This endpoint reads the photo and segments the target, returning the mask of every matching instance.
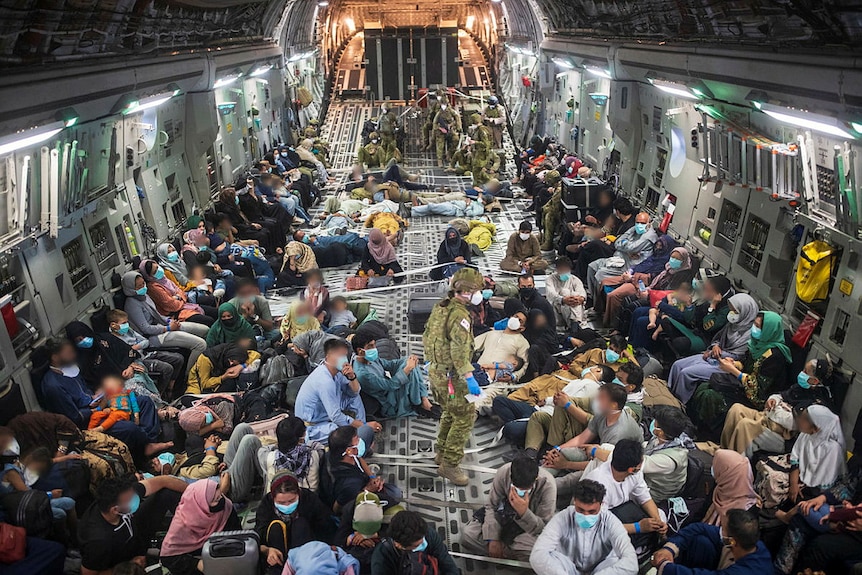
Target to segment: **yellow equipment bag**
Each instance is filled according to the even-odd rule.
[[[796,275],[796,290],[798,298],[805,303],[810,303],[824,300],[828,297],[831,286],[833,267],[837,262],[837,252],[836,248],[820,240],[815,240],[802,247]]]
[[[297,88],[297,98],[302,106],[303,107],[307,107],[312,103],[313,99],[311,93],[306,86],[301,86]]]

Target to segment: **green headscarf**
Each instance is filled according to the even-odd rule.
[[[762,311],[760,314],[762,318],[762,322],[761,335],[758,339],[751,337],[748,343],[748,347],[753,359],[756,360],[763,356],[769,350],[775,348],[781,351],[788,363],[791,362],[791,353],[785,342],[784,330],[782,320],[780,315],[771,311]]]
[[[198,215],[192,215],[187,218],[185,222],[185,231],[197,228],[199,224],[204,219]]]
[[[233,304],[227,302],[220,305],[218,309],[218,319],[209,330],[206,339],[208,347],[225,343],[232,343],[244,338],[254,339],[254,331],[252,325],[241,315]],[[234,318],[233,322],[229,326],[222,321],[221,316],[224,312],[228,312],[232,314]]]

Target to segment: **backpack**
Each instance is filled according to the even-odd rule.
[[[666,381],[660,379],[654,376],[644,378],[643,385],[644,396],[643,403],[644,408],[653,407],[663,405],[684,409],[682,403],[673,395],[668,386]]]
[[[51,533],[53,522],[53,516],[47,494],[38,490],[30,489],[25,491],[17,491],[0,496],[0,504],[9,522],[13,525],[24,528],[28,536],[32,537],[45,538]]]
[[[756,476],[754,484],[755,493],[762,499],[762,510],[773,510],[779,507],[787,498],[789,494],[789,474],[791,467],[788,454],[770,456],[756,463]]]
[[[134,472],[135,468],[130,450],[124,443],[106,434],[90,430],[82,431],[84,439],[80,446],[81,456],[86,462],[90,472],[90,490],[94,495],[99,484],[106,478],[120,477]]]
[[[688,451],[688,464],[685,484],[679,496],[685,499],[708,498],[712,492],[714,485],[714,480],[709,470],[712,465],[712,461],[713,457],[705,452],[697,449],[692,449]]]
[[[811,303],[825,300],[828,296],[832,286],[832,274],[838,260],[838,249],[820,240],[815,240],[802,247],[796,273],[796,292],[799,299],[806,303]]]

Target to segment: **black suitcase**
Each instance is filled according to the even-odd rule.
[[[441,298],[437,296],[432,297],[424,296],[420,296],[411,298],[408,305],[408,322],[410,334],[422,334],[428,319],[434,306]]]
[[[610,188],[609,184],[593,177],[586,180],[579,178],[562,178],[562,187],[561,202],[564,210],[565,222],[577,221],[589,215],[598,205],[598,197],[600,192]]]

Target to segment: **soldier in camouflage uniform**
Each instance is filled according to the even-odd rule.
[[[498,155],[489,150],[486,144],[477,141],[473,145],[473,149],[471,171],[474,186],[482,186],[494,175],[499,172],[500,166],[500,159]]]
[[[431,131],[435,144],[436,155],[439,167],[446,167],[446,163],[454,153],[459,138],[458,134],[461,130],[460,116],[455,110],[444,101],[440,106],[440,109],[434,118]]]
[[[542,237],[543,241],[541,247],[542,251],[549,251],[553,250],[553,242],[555,234],[561,223],[562,208],[561,195],[562,186],[560,173],[556,170],[551,170],[545,174],[544,182],[548,185],[551,198],[542,208]]]
[[[303,131],[303,135],[304,139],[314,139],[319,137],[319,120],[316,118],[312,118],[309,120],[309,124]]]
[[[429,362],[429,380],[436,402],[443,408],[437,438],[435,462],[439,464],[438,475],[457,485],[463,486],[468,484],[469,478],[460,467],[476,416],[475,407],[465,399],[468,394],[478,395],[481,391],[473,375],[472,357],[474,350],[471,315],[466,306],[484,285],[484,280],[479,272],[471,268],[462,268],[452,276],[449,295],[436,304],[432,310],[423,335],[425,360]]]
[[[377,131],[380,135],[383,146],[388,147],[390,143],[395,146],[395,134],[398,128],[398,118],[395,113],[384,103],[381,107],[381,114],[378,121]]]
[[[369,143],[359,149],[357,163],[364,165],[369,170],[381,168],[386,164],[384,151],[380,143],[378,132],[373,132],[369,135],[370,139]]]
[[[483,111],[482,115],[484,122],[491,130],[493,138],[493,145],[494,149],[502,148],[503,132],[506,121],[506,117],[505,112],[499,104],[499,99],[495,96],[488,97],[488,104]]]
[[[432,131],[433,121],[440,109],[440,102],[442,99],[438,93],[429,93],[427,97],[428,103],[428,113],[425,122],[422,127],[422,150],[426,151],[430,150],[433,142],[433,138]]]
[[[493,139],[491,130],[482,124],[482,118],[478,113],[474,113],[469,116],[470,125],[467,130],[467,135],[474,141],[484,143],[488,150],[492,149],[493,143]]]

